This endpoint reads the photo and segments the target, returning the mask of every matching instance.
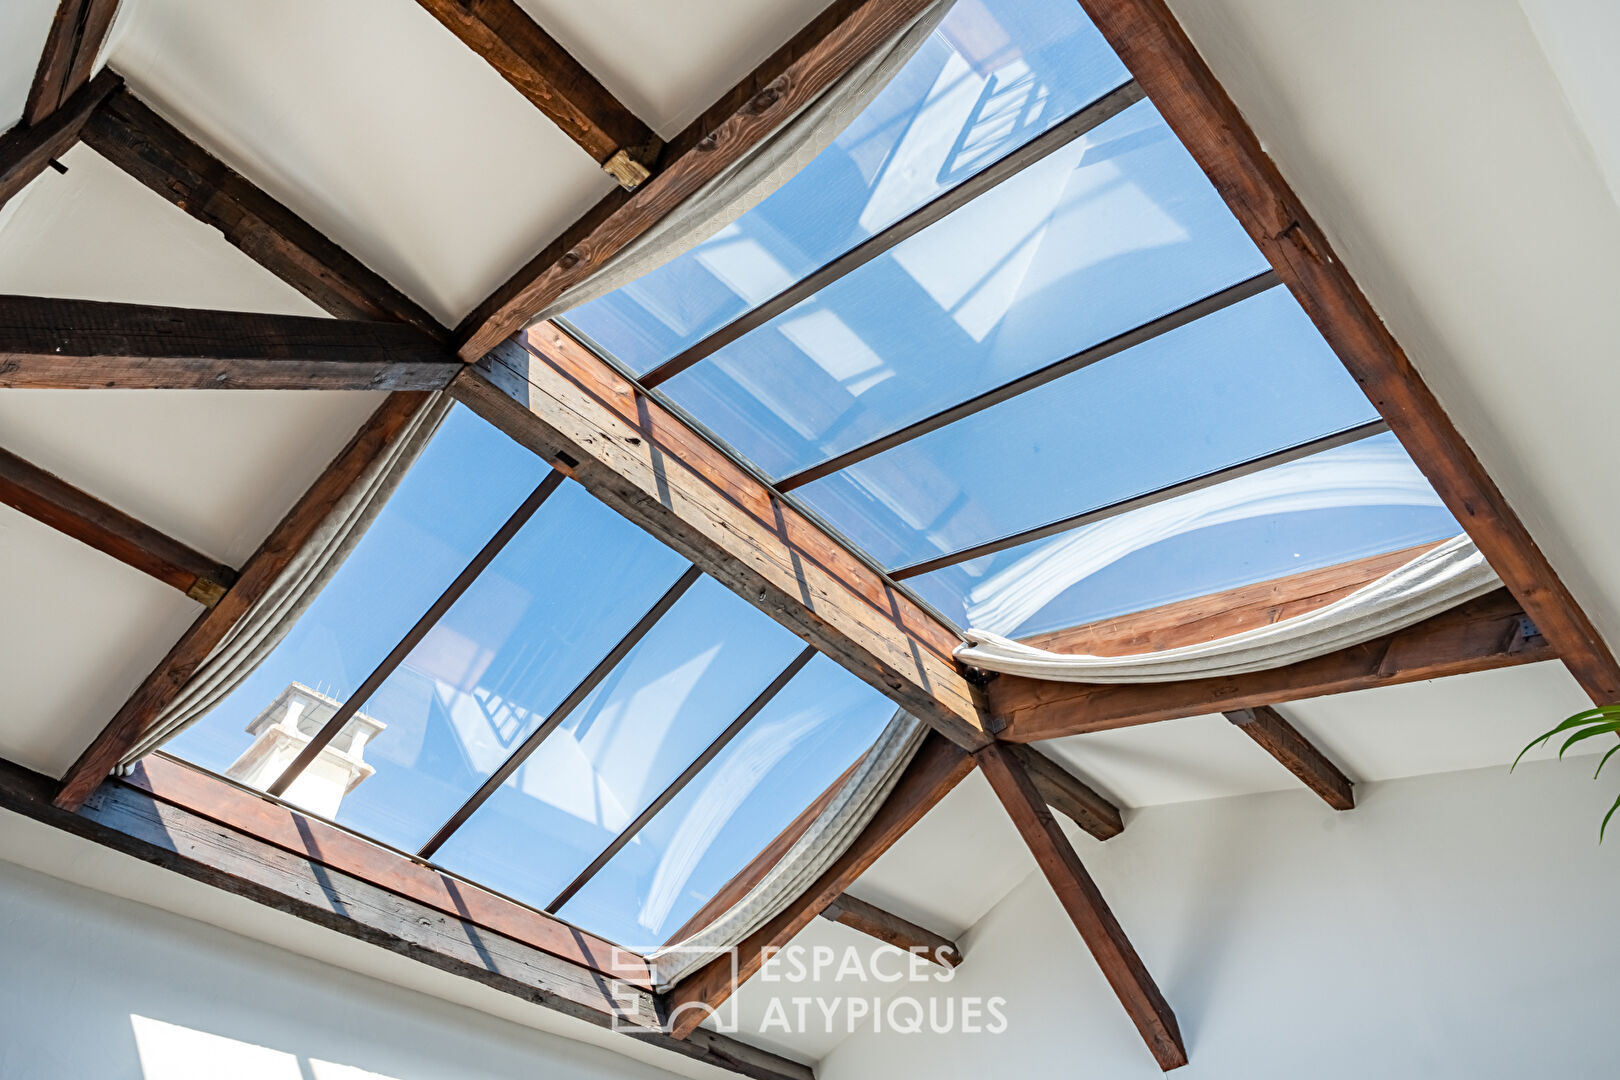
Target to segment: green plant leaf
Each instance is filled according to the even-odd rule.
[[[1585,710],[1569,717],[1547,732],[1533,740],[1522,749],[1510,768],[1510,772],[1519,764],[1525,754],[1558,733],[1577,727],[1609,720],[1620,720],[1620,706],[1611,705]]]
[[[1561,759],[1566,751],[1575,743],[1593,737],[1613,732],[1620,731],[1620,721],[1612,721],[1592,726],[1573,735],[1564,743],[1557,756]]]
[[[1593,779],[1596,780],[1604,767],[1612,756],[1618,751],[1620,751],[1620,745],[1617,745],[1605,753],[1593,775]]]
[[[1620,797],[1617,797],[1615,802],[1606,814],[1600,827],[1600,845],[1603,841],[1605,832],[1608,823],[1615,813],[1617,809],[1620,809]]]

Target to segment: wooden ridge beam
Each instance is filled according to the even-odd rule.
[[[240,571],[237,580],[220,601],[193,623],[65,774],[55,803],[66,810],[77,809],[139,740],[164,707],[176,697],[192,674],[247,610],[263,596],[356,479],[396,442],[427,397],[425,393],[396,392],[390,395],[283,518]]]
[[[1556,659],[1558,655],[1507,589],[1499,589],[1397,632],[1313,659],[1269,670],[1238,675],[1159,683],[1105,685],[1057,682],[1002,675],[988,683],[989,708],[1003,741],[1028,742],[1190,716],[1250,708],[1327,695]]]
[[[873,48],[904,28],[927,8],[930,0],[834,0],[814,20],[672,140],[661,156],[658,171],[633,193],[618,190],[607,196],[553,241],[465,318],[455,332],[459,352],[465,360],[478,360],[520,329],[567,289],[583,280],[709,181],[719,175],[868,55]]]
[[[820,917],[841,924],[889,945],[914,954],[947,969],[958,967],[963,956],[955,942],[935,932],[846,893],[836,899],[820,912]]]
[[[1084,831],[1099,840],[1107,840],[1123,831],[1124,825],[1117,807],[1054,760],[1027,746],[1008,743],[1009,751],[1030,776],[1042,798],[1049,807],[1065,815]]]
[[[419,0],[420,5],[500,73],[506,80],[630,192],[647,179],[663,144],[648,126],[615,97],[588,70],[537,24],[515,0]]]
[[[20,192],[54,160],[64,154],[79,141],[83,128],[102,102],[121,87],[122,79],[105,69],[97,78],[79,88],[55,109],[31,124],[18,124],[0,136],[0,208]]]
[[[735,948],[735,973],[731,955],[722,955],[685,977],[666,994],[669,1022],[677,1039],[691,1035],[711,1010],[719,1007],[741,984],[757,973],[770,953],[784,945],[844,893],[861,875],[973,769],[973,758],[937,733],[929,733],[880,809],[852,844],[831,864],[808,890]]]
[[[996,743],[975,754],[980,767],[1112,987],[1162,1069],[1167,1071],[1187,1064],[1187,1056],[1174,1013],[1146,969],[1102,895],[1049,810],[1029,773],[1008,746]]]
[[[105,158],[196,219],[220,231],[225,239],[326,311],[341,319],[406,322],[442,342],[448,332],[429,314],[382,277],[288,209],[206,151],[124,88],[108,96],[82,129],[82,139]]]
[[[58,110],[72,95],[91,81],[91,72],[118,9],[118,0],[60,0],[26,101],[21,123],[30,126],[37,125]]]
[[[415,390],[442,389],[462,365],[444,346],[413,326],[397,322],[359,322],[319,317],[275,315],[0,295],[0,388],[126,388]]]
[[[203,815],[148,789],[173,785],[114,782],[103,785],[77,814],[52,805],[53,780],[0,760],[0,807],[229,893],[589,1023],[634,1030],[632,1037],[706,1064],[760,1080],[814,1080],[811,1069],[723,1035],[706,1031],[701,1039],[677,1040],[657,1030],[664,1013],[656,995],[627,981],[611,982],[597,968],[560,957],[457,913],[379,885],[356,874]]]
[[[1170,10],[1166,0],[1078,0],[1309,315],[1452,512],[1593,701],[1601,705],[1620,700],[1620,664],[1402,350]]]
[[[456,398],[582,484],[587,490],[912,713],[968,749],[988,742],[970,686],[950,658],[958,636],[692,428],[555,326],[544,325],[527,333],[530,350],[513,342],[459,374],[450,387]]]
[[[215,606],[238,577],[235,570],[210,558],[4,449],[0,449],[0,501],[48,526],[173,587],[207,607]]]
[[[1245,733],[1333,808],[1340,811],[1354,809],[1353,783],[1305,736],[1272,707],[1263,706],[1223,712],[1226,719]]]

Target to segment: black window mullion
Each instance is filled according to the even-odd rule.
[[[1145,94],[1134,80],[1130,80],[1072,114],[1069,118],[1014,150],[747,312],[648,371],[639,381],[644,387],[653,388],[680,373],[933,224],[990,189],[1002,183],[1145,98]]]
[[[544,911],[554,914],[582,888],[704,769],[786,685],[818,652],[813,646],[804,650],[710,743],[708,747],[645,808],[637,818],[621,831],[587,867],[547,905]]]
[[[446,822],[418,852],[420,858],[429,859],[451,836],[516,770],[570,714],[613,670],[694,583],[702,572],[695,566],[690,566],[680,577],[614,647],[551,712],[541,724],[510,754],[506,760]]]
[[[383,660],[377,666],[266,790],[271,795],[280,797],[337,735],[359,709],[481,574],[489,564],[566,478],[564,474],[552,469]]]

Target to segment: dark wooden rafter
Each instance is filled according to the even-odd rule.
[[[1306,661],[1255,673],[1174,682],[1106,685],[1056,682],[1002,675],[987,687],[988,702],[1002,740],[1028,742],[1184,717],[1284,703],[1295,700],[1532,663],[1559,656],[1507,589],[1500,589],[1400,631]]]
[[[462,358],[476,361],[522,328],[541,310],[658,222],[685,199],[737,161],[883,42],[912,22],[927,8],[931,0],[834,0],[816,18],[671,141],[662,154],[657,172],[633,193],[620,190],[611,193],[565,231],[465,318],[455,333]]]
[[[1078,0],[1084,8],[1342,360],[1446,504],[1594,702],[1604,704],[1620,700],[1620,663],[1564,584],[1385,325],[1174,16],[1165,0]]]
[[[1030,776],[1041,796],[1050,808],[1063,814],[1083,830],[1098,840],[1107,840],[1123,831],[1123,820],[1117,807],[1054,760],[1027,746],[1009,743],[1008,750]]]
[[[79,141],[82,130],[100,104],[121,87],[123,81],[111,71],[104,70],[93,80],[77,89],[57,108],[32,124],[19,124],[0,136],[0,206],[4,206],[55,160]]]
[[[678,1039],[691,1035],[708,1013],[725,1002],[740,985],[757,973],[771,952],[787,943],[826,908],[841,897],[860,876],[973,769],[973,757],[935,732],[929,734],[880,809],[851,845],[828,867],[811,887],[736,947],[735,976],[731,956],[722,956],[686,976],[666,994],[671,1030]]]
[[[217,603],[192,624],[64,776],[56,802],[62,809],[77,809],[143,735],[164,707],[176,697],[192,674],[241,617],[263,595],[309,539],[354,481],[397,441],[427,397],[424,393],[399,392],[391,394],[288,512],[242,568],[236,582]]]
[[[1337,811],[1345,811],[1355,808],[1353,784],[1345,774],[1285,718],[1272,707],[1263,706],[1225,711],[1224,716]]]
[[[450,878],[406,880],[410,872],[392,867],[384,885],[373,880],[367,860],[335,839],[342,831],[273,806],[247,830],[214,817],[231,800],[214,790],[205,794],[206,814],[176,797],[172,775],[154,783],[155,762],[142,766],[146,774],[103,785],[80,811],[72,814],[52,804],[52,780],[0,761],[0,807],[250,901],[594,1025],[632,1031],[636,1040],[757,1080],[814,1080],[810,1068],[712,1031],[681,1041],[658,1030],[665,1010],[631,957],[619,952],[620,971],[612,968],[612,948],[560,923],[537,943],[529,937],[546,917],[536,913],[491,915],[490,902],[500,899]],[[209,777],[209,785],[230,786]]]
[[[1169,1070],[1187,1064],[1187,1056],[1174,1015],[1063,832],[1057,824],[1029,773],[1008,746],[998,743],[982,749],[975,756],[980,767],[1108,981],[1138,1029],[1162,1069]]]
[[[820,912],[820,917],[843,925],[887,944],[916,955],[945,968],[955,968],[962,960],[962,952],[953,940],[849,894],[845,893],[833,901]]]
[[[173,587],[207,607],[217,604],[238,576],[234,569],[210,558],[10,452],[0,448],[0,501],[48,526]]]
[[[73,94],[90,82],[94,65],[118,9],[118,0],[60,0],[25,105],[22,122],[26,126],[38,125],[60,109]]]
[[[82,129],[83,141],[146,186],[198,220],[220,231],[225,239],[329,313],[342,319],[404,322],[443,342],[448,333],[433,317],[379,275],[200,146],[124,88],[108,96]]]
[[[528,332],[528,350],[513,343],[463,371],[450,386],[457,399],[574,478],[603,501],[681,553],[693,563],[911,712],[969,749],[988,742],[971,689],[950,657],[960,637],[709,441],[556,327],[544,323]]]
[[[396,322],[361,322],[319,317],[287,316],[31,297],[0,296],[0,388],[74,388],[423,390],[443,388],[462,365],[444,346],[413,326]]]
[[[633,191],[649,177],[662,145],[661,140],[565,49],[544,31],[515,0],[418,0],[421,5],[481,57],[588,154],[625,189]]]

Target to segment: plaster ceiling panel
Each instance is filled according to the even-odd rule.
[[[321,316],[325,312],[229,243],[217,232],[165,201],[81,143],[62,156],[67,174],[47,169],[7,206],[0,232],[0,293],[310,316]]]
[[[109,61],[152,106],[202,144],[411,296],[451,326],[613,187],[593,161],[490,67],[419,5],[391,0],[141,0],[121,23]]]
[[[28,94],[57,5],[55,0],[8,0],[0,6],[0,132],[14,125],[22,115]]]
[[[1569,715],[1591,705],[1561,663],[1549,662],[1318,698],[1278,707],[1353,779],[1369,781],[1480,768],[1506,768],[1527,743]],[[1595,753],[1613,744],[1604,739],[1591,739],[1572,748],[1570,754]],[[1557,745],[1528,753],[1526,760],[1556,756]]]
[[[1040,744],[1039,749],[1065,764],[1072,772],[1125,809],[1286,789],[1298,784],[1292,775],[1219,714],[1191,717],[1069,737]]]
[[[566,0],[519,0],[520,5],[634,113],[665,138],[673,136],[826,8],[826,0],[684,0],[680,3],[648,3],[644,0],[596,0],[588,5]]]
[[[0,758],[59,777],[202,610],[182,593],[13,510],[0,505],[0,626],[4,627],[5,648],[0,649]]]

